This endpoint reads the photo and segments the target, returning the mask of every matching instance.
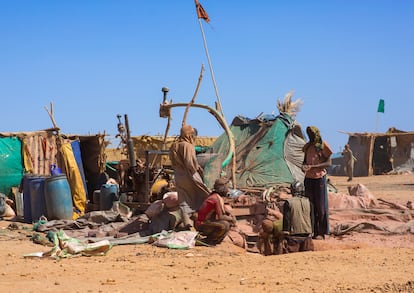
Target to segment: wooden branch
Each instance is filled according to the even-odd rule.
[[[54,103],[50,102],[50,110],[49,110],[46,105],[45,107],[45,111],[46,110],[50,118],[55,129],[59,129],[59,128],[56,123],[54,117],[53,108],[53,104]]]
[[[229,150],[227,156],[224,160],[221,165],[222,169],[228,164],[232,158],[234,163],[235,159],[235,144],[233,135],[223,116],[216,110],[208,106],[199,104],[193,104],[192,107],[201,108],[205,109],[214,116],[220,125],[224,129],[229,141]],[[162,107],[165,108],[164,111],[168,110],[168,112],[171,108],[178,107],[185,107],[189,104],[185,103],[176,103],[172,104],[162,104]],[[233,185],[232,187],[235,189],[237,188],[236,183],[236,176],[235,163],[232,166],[232,178],[231,178]]]
[[[53,125],[56,130],[57,142],[58,148],[59,150],[62,144],[62,137],[60,134],[60,129],[56,123],[54,116],[53,106],[53,102],[50,102],[50,111],[45,105],[45,110],[46,110],[51,120]],[[60,150],[59,151],[60,153]]]
[[[202,63],[202,65],[198,81],[194,94],[190,102],[186,107],[183,117],[182,126],[186,125],[186,121],[187,115],[191,106],[194,104],[196,96],[197,96],[201,83],[203,76],[204,70],[204,66]]]
[[[166,128],[164,135],[163,144],[163,148],[164,150],[166,146],[166,142],[168,135],[169,130],[171,123],[171,115],[169,115],[168,118],[168,120]]]
[[[389,201],[383,200],[385,199],[378,198],[377,200],[385,204],[390,206],[392,208],[400,210],[408,210],[408,207],[395,203],[393,203]]]

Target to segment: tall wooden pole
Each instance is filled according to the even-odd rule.
[[[214,87],[216,96],[217,98],[216,109],[220,116],[219,120],[228,135],[230,151],[229,149],[229,156],[222,165],[227,165],[231,157],[232,161],[232,169],[231,167],[232,174],[232,178],[233,188],[236,188],[236,158],[234,140],[233,134],[227,124],[224,115],[222,108],[221,101],[217,86],[211,61],[209,54],[207,43],[202,23],[202,18],[209,23],[209,18],[207,14],[202,7],[198,2],[198,0],[195,0],[195,2],[199,24],[203,40],[203,42],[208,62],[210,70],[210,72]]]
[[[218,110],[224,118],[224,114],[222,110],[221,101],[218,90],[216,82],[212,65],[210,56],[209,55],[208,47],[207,44],[203,28],[202,21],[200,18],[198,19],[202,36],[205,50],[209,66],[210,70],[211,77],[213,82],[214,90],[215,88],[215,92],[217,99],[217,103],[219,108]]]

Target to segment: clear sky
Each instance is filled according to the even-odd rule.
[[[53,127],[45,108],[53,101],[55,119],[62,132],[68,134],[93,134],[107,132],[109,140],[117,134],[117,114],[128,114],[132,136],[163,134],[168,120],[159,117],[159,105],[162,101],[162,86],[171,89],[167,98],[177,102],[187,102],[193,97],[202,64],[206,68],[196,102],[214,107],[216,98],[193,0],[123,1],[108,0],[68,1],[44,0],[40,1],[0,0],[0,82],[1,114],[0,132],[33,131]],[[254,118],[260,114],[278,113],[276,104],[288,91],[295,90],[294,99],[301,98],[304,103],[296,119],[304,128],[309,125],[319,126],[324,139],[329,142],[335,152],[341,150],[349,137],[341,132],[385,132],[390,126],[407,131],[414,131],[414,0],[360,0],[290,1],[268,0],[259,1],[199,0],[212,20],[203,25],[219,94],[226,119],[229,124],[236,115]],[[216,136],[223,132],[213,117],[204,110],[192,108],[186,121],[197,128],[200,135]],[[182,110],[174,109],[170,135],[178,134],[182,119]],[[376,113],[380,98],[385,99],[385,113]]]

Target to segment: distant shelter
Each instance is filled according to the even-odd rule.
[[[348,142],[357,160],[355,163],[354,172],[354,176],[367,176],[397,173],[407,171],[413,171],[414,165],[414,132],[407,132],[399,130],[395,128],[390,128],[386,133],[370,133],[366,132],[362,133],[349,133],[349,138]]]

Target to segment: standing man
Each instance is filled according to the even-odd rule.
[[[319,129],[314,126],[308,126],[306,130],[309,140],[303,147],[304,155],[304,160],[302,169],[305,173],[304,186],[305,184],[305,196],[308,197],[313,207],[314,222],[313,225],[313,237],[316,239],[323,239],[329,234],[328,195],[326,181],[326,167],[332,166],[331,159],[332,151],[328,143],[322,140]]]
[[[352,181],[353,177],[354,163],[356,160],[351,149],[350,148],[349,144],[346,144],[342,154],[344,158],[345,168],[346,175],[348,176],[348,180],[346,181]]]
[[[184,125],[181,129],[179,139],[172,144],[169,154],[174,172],[176,188],[180,205],[186,207],[184,210],[189,213],[197,211],[200,207],[205,199],[209,196],[210,191],[204,183],[202,177],[202,173],[203,171],[196,158],[195,145],[195,129],[189,125]]]

